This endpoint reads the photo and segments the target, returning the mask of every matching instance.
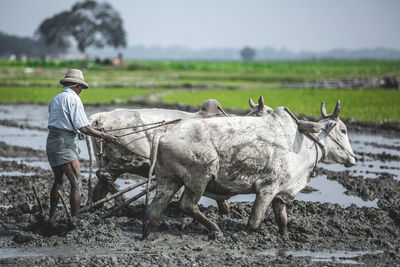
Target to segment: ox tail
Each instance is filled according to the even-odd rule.
[[[92,136],[86,135],[86,143],[88,151],[89,157],[89,169],[88,188],[88,194],[87,205],[90,205],[92,202],[93,196],[92,177],[93,170],[95,158],[93,146]],[[98,118],[100,113],[96,113],[89,117],[89,125],[91,126]]]
[[[148,226],[150,216],[149,211],[149,196],[151,180],[153,175],[155,164],[157,160],[157,156],[158,148],[159,141],[163,134],[163,133],[160,129],[156,129],[153,136],[151,151],[150,156],[150,166],[148,174],[148,178],[146,190],[145,208],[144,210],[143,219],[142,238],[146,238],[149,234],[149,230],[150,230]]]

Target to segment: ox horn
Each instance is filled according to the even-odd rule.
[[[321,112],[322,116],[324,119],[328,117],[326,110],[324,101],[322,101],[321,106]]]
[[[334,119],[337,119],[339,116],[341,104],[340,105],[340,100],[337,100],[337,101],[333,114],[330,116]]]
[[[264,107],[264,103],[263,96],[260,96],[258,100],[258,106],[259,104],[258,108]]]
[[[249,98],[249,104],[252,109],[255,107],[255,103],[253,102],[252,98]]]

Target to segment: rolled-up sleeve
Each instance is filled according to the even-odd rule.
[[[75,131],[82,127],[90,125],[89,124],[89,122],[85,112],[84,109],[83,105],[79,98],[71,97],[69,103],[69,109],[71,121],[72,126]]]

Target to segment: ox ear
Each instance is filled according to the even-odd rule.
[[[333,114],[331,115],[332,119],[336,119],[334,120],[338,119],[340,111],[341,104],[340,101],[341,100],[337,100],[337,101]]]
[[[306,121],[299,121],[298,126],[300,131],[304,131],[313,133],[317,133],[321,131],[321,125],[319,123]]]
[[[252,98],[249,98],[249,104],[252,109],[255,107],[255,103],[253,102]]]
[[[324,101],[322,101],[321,106],[321,114],[323,119],[327,118],[328,116],[326,110]]]
[[[259,104],[258,108],[260,108],[264,107],[264,103],[263,96],[260,96],[258,100],[258,106]]]

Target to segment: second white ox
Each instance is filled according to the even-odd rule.
[[[221,201],[235,195],[255,193],[256,197],[245,231],[251,232],[258,228],[270,203],[272,202],[275,218],[282,233],[286,233],[287,227],[286,202],[294,198],[298,192],[307,185],[311,173],[317,162],[336,163],[352,166],[356,164],[356,159],[349,142],[345,125],[339,118],[340,102],[338,101],[333,114],[327,116],[324,105],[320,106],[323,118],[318,124],[318,140],[314,141],[307,137],[300,131],[295,121],[284,108],[279,107],[268,117],[236,117],[187,120],[173,126],[160,138],[155,166],[157,185],[156,194],[150,206],[148,225],[151,232],[156,231],[161,213],[165,210],[175,193],[184,185],[185,189],[180,202],[180,208],[211,231],[220,231],[219,227],[201,213],[197,205],[202,195]]]

